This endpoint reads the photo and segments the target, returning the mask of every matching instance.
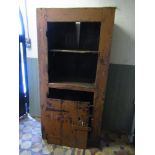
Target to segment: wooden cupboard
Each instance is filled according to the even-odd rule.
[[[40,90],[41,120],[43,137],[46,138],[49,143],[74,147],[85,148],[94,144],[98,144],[100,137],[105,94],[108,71],[112,33],[114,23],[115,9],[114,7],[107,7],[103,8],[37,8],[38,50],[39,66]]]

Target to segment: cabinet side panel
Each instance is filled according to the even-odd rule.
[[[102,118],[102,114],[103,110],[104,102],[106,87],[107,78],[108,74],[108,70],[110,53],[110,49],[112,37],[112,31],[114,23],[114,21],[115,9],[111,10],[107,10],[106,17],[102,22],[101,25],[100,37],[99,48],[99,55],[97,64],[96,79],[96,83],[95,81],[96,86],[96,90],[94,94],[94,102],[95,108],[94,106],[93,124],[93,129],[92,138],[95,143],[97,143],[99,139],[101,130]]]
[[[45,108],[46,101],[46,97],[48,90],[47,84],[48,82],[47,64],[47,39],[45,34],[46,34],[47,25],[46,18],[46,14],[45,9],[37,9],[37,27],[38,49],[39,68],[39,76],[40,92],[40,101],[41,111],[41,115],[42,117],[43,108]]]

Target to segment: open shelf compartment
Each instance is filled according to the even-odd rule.
[[[49,88],[49,90],[47,98],[60,99],[65,100],[80,101],[84,102],[84,101],[88,102],[87,101],[91,103],[89,104],[93,104],[93,97],[94,93],[93,92],[89,92],[77,90],[69,90],[65,88],[63,89],[64,88],[60,89],[54,88]]]
[[[97,54],[89,53],[83,53],[85,54],[77,53],[73,53],[67,52],[69,53],[63,52],[48,52],[48,75],[49,83],[58,82],[62,82],[60,81],[67,82],[72,82],[91,83],[95,83],[96,76],[96,72],[98,56]]]
[[[48,22],[47,25],[47,31],[48,45],[48,49],[63,49],[82,50],[87,50],[98,51],[99,40],[100,36],[100,27],[101,23],[99,22]]]

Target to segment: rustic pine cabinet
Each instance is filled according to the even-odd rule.
[[[40,94],[41,114],[42,134],[44,138],[46,138],[49,143],[74,147],[85,148],[94,144],[98,144],[100,136],[102,119],[102,114],[104,103],[105,94],[108,71],[112,31],[114,23],[115,8],[111,7],[106,7],[104,8],[41,8],[37,9],[37,19],[38,41],[39,74],[40,78]]]

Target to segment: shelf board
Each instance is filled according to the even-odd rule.
[[[62,89],[75,90],[79,91],[94,92],[95,90],[95,84],[93,83],[87,83],[73,82],[55,82],[53,83],[48,83],[48,87],[51,88]]]
[[[75,50],[61,49],[52,49],[48,51],[53,52],[58,52],[71,53],[87,53],[98,54],[98,51],[82,50]]]

